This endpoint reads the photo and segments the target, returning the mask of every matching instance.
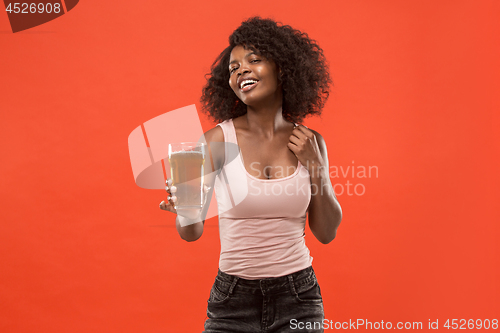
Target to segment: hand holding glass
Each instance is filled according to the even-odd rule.
[[[204,179],[204,164],[206,156],[206,144],[202,143],[185,142],[183,143],[171,143],[168,147],[168,154],[171,174],[172,184],[177,189],[175,194],[177,198],[174,207],[179,215],[192,219],[197,219],[200,215],[205,202]]]

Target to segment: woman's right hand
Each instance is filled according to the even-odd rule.
[[[174,204],[177,200],[177,198],[175,195],[176,190],[177,190],[175,186],[172,186],[172,181],[171,179],[167,179],[166,184],[166,190],[168,195],[166,203],[164,200],[159,204],[160,209],[164,210],[177,214],[177,212],[175,208],[174,209]]]

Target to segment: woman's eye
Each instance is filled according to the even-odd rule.
[[[250,61],[252,62],[250,63],[256,63],[260,61],[259,59],[255,59]]]
[[[237,69],[234,67],[230,69],[230,74],[231,74]]]

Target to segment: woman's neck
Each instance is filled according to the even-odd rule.
[[[249,106],[247,108],[247,112],[242,118],[243,125],[250,131],[256,133],[254,134],[262,135],[268,138],[273,137],[275,133],[287,127],[290,123],[283,117],[281,104],[278,106],[270,106],[258,108],[254,108]]]

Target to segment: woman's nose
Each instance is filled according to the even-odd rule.
[[[250,69],[249,68],[245,66],[241,66],[238,72],[239,72],[240,75],[242,75],[250,72]]]

